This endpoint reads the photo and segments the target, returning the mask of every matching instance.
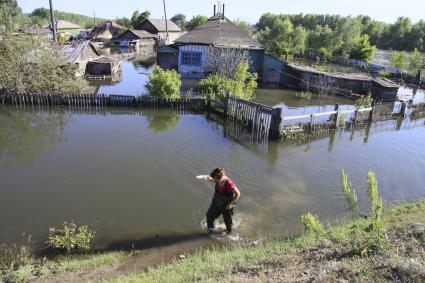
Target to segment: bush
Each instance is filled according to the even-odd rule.
[[[343,170],[341,174],[341,183],[342,191],[346,200],[348,204],[348,209],[353,212],[357,214],[359,210],[358,203],[358,198],[355,191],[352,186],[351,182],[349,182],[348,177],[348,176],[344,170]]]
[[[149,76],[150,80],[144,87],[149,91],[150,95],[162,98],[180,98],[180,90],[181,84],[180,75],[174,70],[164,70],[159,67],[156,67]]]
[[[317,215],[312,215],[311,213],[307,213],[307,214],[301,216],[300,218],[304,225],[304,227],[307,232],[309,232],[313,233],[317,235],[321,234],[324,230],[322,224],[321,224]]]
[[[90,244],[91,240],[95,237],[95,232],[89,229],[88,226],[81,226],[77,227],[77,224],[64,222],[63,226],[63,230],[58,230],[55,228],[49,228],[49,234],[48,239],[46,242],[48,246],[59,251],[66,251],[67,253],[74,252],[78,252],[85,251],[90,249]]]
[[[220,99],[224,99],[227,93],[231,93],[235,96],[248,100],[252,99],[254,95],[254,91],[257,87],[257,73],[249,73],[249,64],[244,61],[239,63],[235,74],[233,78],[226,77],[223,75],[217,74],[213,74],[202,80],[198,83],[197,87],[200,92],[206,94],[213,94],[216,98]]]
[[[372,106],[372,99],[371,94],[368,94],[368,95],[356,100],[355,102],[355,106],[358,108],[367,108]]]

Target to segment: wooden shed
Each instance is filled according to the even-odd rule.
[[[87,64],[86,71],[86,75],[93,76],[113,76],[113,75],[122,71],[122,62],[117,60],[114,60],[110,58],[106,57],[102,57],[102,58],[88,62]]]
[[[96,26],[91,30],[90,34],[91,38],[103,41],[106,40],[110,40],[115,37],[117,37],[127,29],[113,21],[108,21],[100,24]]]
[[[159,45],[170,44],[181,35],[182,30],[173,21],[169,20],[166,21],[161,19],[146,19],[141,25],[137,27],[137,29],[146,31],[150,33],[154,34],[158,36],[158,41]],[[167,38],[167,30],[168,32],[168,41]]]
[[[83,76],[85,73],[87,62],[99,59],[101,56],[98,50],[93,45],[90,40],[85,40],[83,41],[76,41],[70,44],[63,45],[59,47],[59,51],[70,64],[74,64],[78,66],[78,69],[76,75],[79,76]]]
[[[124,47],[128,47],[132,46],[154,50],[154,47],[157,46],[157,35],[145,31],[139,30],[128,30],[116,38],[111,39],[111,45],[116,46]]]
[[[173,69],[178,70],[178,49],[171,46],[162,46],[157,49],[157,60],[158,66],[159,66],[163,69]]]

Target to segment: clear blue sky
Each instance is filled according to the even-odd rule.
[[[221,2],[226,4],[225,12],[226,16],[231,19],[235,19],[239,18],[252,23],[256,23],[261,15],[266,12],[277,13],[286,13],[291,14],[298,13],[337,14],[345,16],[351,15],[354,16],[361,14],[370,16],[375,19],[389,23],[393,22],[400,16],[410,17],[414,23],[425,18],[425,0],[308,0],[264,0],[260,1],[248,0],[228,0]],[[117,17],[131,17],[132,12],[137,9],[141,11],[149,10],[152,14],[152,18],[163,18],[163,7],[162,0],[59,0],[53,0],[55,9],[58,10],[92,16],[94,10],[97,17],[113,19]],[[206,0],[166,0],[167,8],[167,16],[170,17],[178,13],[185,14],[189,19],[193,16],[198,14],[211,16],[213,12],[213,6],[218,1]],[[49,8],[49,0],[18,0],[19,5],[22,7],[25,13],[30,12],[36,8],[43,7]]]

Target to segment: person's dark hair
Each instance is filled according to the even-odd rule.
[[[216,168],[210,173],[210,177],[214,179],[217,178],[221,178],[225,173],[224,169],[222,168]]]

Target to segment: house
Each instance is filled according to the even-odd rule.
[[[74,36],[79,34],[82,29],[83,28],[73,23],[63,20],[58,20],[56,23],[56,25],[57,33],[61,33],[68,36]]]
[[[119,36],[112,39],[111,41],[111,45],[114,46],[127,47],[134,46],[137,48],[142,48],[153,51],[158,41],[156,35],[143,30],[129,29]]]
[[[120,25],[113,21],[107,21],[96,26],[91,30],[90,35],[91,38],[103,41],[111,40],[112,38],[117,37],[125,31],[126,31],[126,28]]]
[[[181,35],[182,29],[170,20],[152,19],[147,18],[138,28],[139,30],[143,30],[158,36],[158,41],[159,45],[168,44],[172,43],[177,38]],[[167,38],[167,28],[168,30],[168,41]]]
[[[178,70],[178,49],[171,45],[166,45],[158,47],[157,52],[157,65],[163,69],[173,69]]]
[[[264,47],[253,38],[239,28],[224,16],[224,6],[222,12],[215,13],[214,8],[214,15],[207,22],[202,24],[175,40],[175,45],[178,49],[178,70],[183,78],[199,79],[213,71],[212,64],[219,61],[233,50],[235,52],[246,52],[250,65],[250,71],[262,74],[262,63],[264,52]]]
[[[100,59],[101,55],[91,42],[90,40],[84,40],[82,41],[76,41],[70,44],[66,44],[58,47],[59,51],[70,64],[78,65],[77,73],[76,71],[76,76],[81,76],[85,75],[86,68],[87,62],[96,60]]]

